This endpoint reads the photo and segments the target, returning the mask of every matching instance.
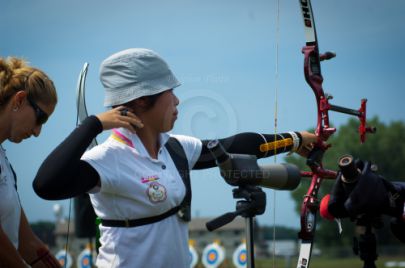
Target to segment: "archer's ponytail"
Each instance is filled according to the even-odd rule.
[[[10,98],[20,90],[24,90],[33,100],[47,104],[57,104],[57,95],[54,84],[44,72],[36,68],[28,66],[28,65],[24,60],[13,57],[5,59],[0,57],[0,110],[10,99]]]

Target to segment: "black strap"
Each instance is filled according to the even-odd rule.
[[[186,188],[186,193],[184,199],[180,205],[180,209],[178,215],[181,219],[187,222],[191,220],[191,201],[192,195],[190,179],[190,174],[187,157],[183,148],[179,141],[175,137],[171,137],[166,144],[166,147],[184,183]]]
[[[112,227],[135,227],[153,223],[160,221],[178,212],[181,206],[177,206],[164,213],[157,216],[154,216],[145,218],[129,220],[113,220],[101,219],[101,223],[103,226]]]
[[[187,222],[191,220],[191,196],[192,198],[191,189],[190,178],[188,162],[185,152],[182,146],[176,138],[170,137],[166,144],[166,147],[182,179],[186,189],[186,193],[184,198],[181,204],[160,215],[138,219],[126,220],[117,220],[101,219],[101,225],[109,227],[135,227],[143,225],[150,224],[160,221],[168,217],[177,213],[182,220]]]

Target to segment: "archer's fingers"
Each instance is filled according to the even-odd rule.
[[[300,132],[302,139],[302,146],[306,146],[306,145],[314,143],[318,141],[318,137],[314,134],[307,131],[302,131]]]
[[[126,123],[125,124],[123,127],[133,132],[136,132],[137,129],[143,128],[144,125],[143,124],[141,120],[132,112],[128,110],[121,110],[120,115],[120,120],[121,120]]]
[[[312,142],[311,144],[302,145],[297,151],[296,154],[297,152],[300,156],[307,157],[311,151],[312,151],[314,146],[313,146]]]
[[[102,124],[104,130],[115,128],[122,127],[126,128],[133,132],[136,131],[136,128],[142,128],[143,125],[140,119],[133,113],[123,106],[120,106],[105,112],[97,115],[98,118]]]

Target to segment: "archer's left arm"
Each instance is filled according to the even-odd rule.
[[[309,150],[313,143],[317,141],[317,137],[313,134],[305,131],[301,132],[291,132],[276,134],[263,134],[247,132],[248,133],[242,133],[223,139],[219,139],[219,141],[228,153],[239,154],[245,154],[254,155],[258,158],[262,158],[271,156],[282,153],[293,151],[305,156],[308,150]],[[202,140],[202,150],[199,158],[193,169],[200,169],[214,167],[216,166],[215,161],[207,147],[209,140]]]
[[[61,267],[59,263],[56,258],[52,255],[47,247],[34,233],[29,225],[28,221],[22,208],[21,210],[20,224],[19,237],[19,246],[18,250],[20,254],[29,265],[33,268],[57,268]]]

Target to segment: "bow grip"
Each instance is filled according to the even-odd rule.
[[[315,146],[309,154],[307,159],[306,162],[307,165],[312,168],[313,167],[317,167],[321,165],[322,159],[324,154],[327,147],[328,146],[321,145],[323,146],[316,145]]]

